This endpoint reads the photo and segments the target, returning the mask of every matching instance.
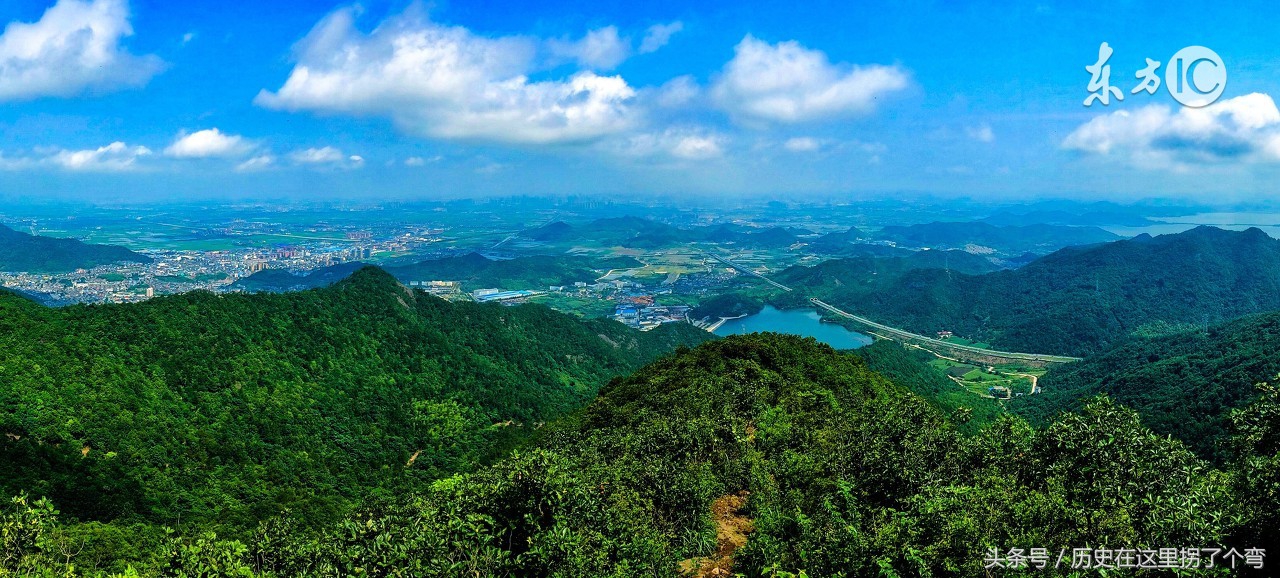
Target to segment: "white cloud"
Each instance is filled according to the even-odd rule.
[[[237,172],[254,172],[268,169],[275,165],[276,159],[273,155],[267,154],[263,154],[246,160],[235,167]]]
[[[673,79],[665,83],[656,90],[656,95],[653,100],[657,105],[667,108],[682,108],[693,102],[701,96],[703,90],[691,76],[685,75]]]
[[[677,140],[671,151],[674,156],[687,159],[703,159],[721,156],[723,152],[718,138],[707,136],[685,136]]]
[[[222,133],[218,128],[212,128],[188,134],[180,134],[170,146],[165,149],[165,154],[172,157],[181,158],[211,158],[216,157],[223,158],[243,156],[251,151],[255,146],[241,136]]]
[[[670,128],[663,131],[639,134],[614,145],[615,152],[625,156],[641,157],[654,156],[663,156],[687,160],[700,160],[721,157],[724,153],[725,137],[702,129],[692,128]]]
[[[549,41],[548,46],[552,53],[558,57],[573,60],[586,67],[611,70],[627,59],[631,54],[631,45],[629,39],[621,38],[615,25],[589,31],[585,37],[575,42],[556,40]]]
[[[153,154],[151,150],[143,146],[137,146],[131,147],[122,142],[117,141],[106,146],[95,149],[77,150],[60,150],[44,158],[42,162],[48,164],[52,164],[68,170],[88,172],[122,172],[137,169],[137,159]]]
[[[966,129],[966,134],[972,139],[979,142],[988,143],[994,142],[995,138],[995,135],[992,129],[989,125],[985,123],[975,127],[970,127]]]
[[[328,146],[320,148],[310,148],[293,152],[289,156],[290,160],[299,165],[324,166],[339,168],[358,168],[364,165],[364,159],[358,155],[347,155],[337,148]]]
[[[339,10],[324,18],[296,48],[296,66],[283,86],[276,92],[261,91],[256,100],[259,105],[283,110],[386,117],[408,132],[437,138],[468,139],[515,143],[549,143],[587,141],[623,132],[635,123],[631,102],[637,93],[620,76],[601,76],[587,70],[562,80],[530,81],[527,75],[533,72],[537,43],[521,37],[485,38],[459,27],[448,27],[429,21],[419,8],[385,20],[367,35],[356,29],[353,10]]]
[[[785,149],[795,152],[810,152],[818,150],[823,145],[820,141],[811,137],[795,137],[787,140],[783,145]]]
[[[736,116],[746,119],[789,123],[869,113],[883,97],[908,87],[908,73],[899,66],[832,64],[823,52],[806,48],[794,41],[769,44],[748,35],[735,47],[735,56],[726,66],[712,88],[712,95],[718,104]]]
[[[416,156],[407,158],[404,162],[405,166],[416,167],[421,167],[433,163],[437,163],[443,160],[444,157],[440,155],[437,155],[427,158]]]
[[[643,54],[652,53],[665,46],[673,35],[683,30],[683,23],[679,21],[675,21],[667,24],[659,24],[649,27],[640,44],[638,51]]]
[[[1160,169],[1198,164],[1218,164],[1280,161],[1280,112],[1270,95],[1254,93],[1218,102],[1203,108],[1179,108],[1175,111],[1164,105],[1149,105],[1132,111],[1121,110],[1097,117],[1078,127],[1063,140],[1061,147],[1088,155],[1121,159],[1141,168]]]
[[[162,63],[156,56],[134,56],[120,45],[122,39],[133,34],[126,0],[60,0],[35,23],[10,22],[0,37],[0,101],[21,100],[50,96],[67,97],[89,92],[104,92],[120,88],[142,86],[163,68]]]

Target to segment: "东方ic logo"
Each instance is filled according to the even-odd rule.
[[[1182,105],[1190,107],[1202,107],[1216,102],[1225,89],[1227,78],[1226,67],[1221,57],[1215,51],[1203,46],[1188,46],[1176,52],[1165,66],[1164,85],[1171,96]],[[1095,102],[1099,102],[1104,106],[1109,105],[1112,97],[1123,102],[1125,95],[1123,91],[1110,83],[1111,67],[1109,62],[1114,50],[1104,41],[1099,47],[1098,60],[1092,65],[1084,66],[1092,77],[1086,89],[1091,93],[1084,99],[1084,106],[1091,106]],[[1162,81],[1158,72],[1161,62],[1146,57],[1146,66],[1133,75],[1140,81],[1129,93],[1134,94],[1145,92],[1154,96]]]

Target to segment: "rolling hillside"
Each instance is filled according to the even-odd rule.
[[[1221,460],[1229,453],[1224,444],[1228,437],[1230,412],[1259,397],[1254,384],[1274,380],[1280,371],[1280,313],[1268,313],[1205,328],[1171,326],[1158,333],[1137,336],[1120,345],[1076,363],[1055,367],[1040,380],[1043,394],[1017,400],[1010,409],[1036,423],[1046,423],[1060,412],[1076,410],[1088,399],[1102,393],[1140,412],[1145,423],[1158,433],[1172,435],[1206,457]]]
[[[377,268],[365,268],[330,288],[277,295],[215,295],[201,292],[162,297],[138,304],[47,309],[14,295],[0,293],[0,481],[0,491],[12,496],[21,490],[56,500],[63,514],[82,521],[141,520],[171,525],[176,519],[243,536],[263,519],[290,508],[310,525],[342,515],[357,501],[384,491],[421,488],[434,479],[476,467],[532,433],[540,424],[582,407],[609,380],[675,348],[707,340],[711,336],[683,323],[641,334],[611,320],[582,321],[539,306],[508,307],[448,302],[405,288]]]

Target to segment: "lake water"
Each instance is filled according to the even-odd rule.
[[[1134,227],[1106,226],[1102,228],[1118,235],[1129,237],[1144,233],[1154,236],[1179,233],[1201,225],[1208,225],[1231,230],[1243,230],[1255,226],[1274,238],[1280,238],[1280,213],[1258,212],[1241,212],[1219,213],[1204,213],[1175,217],[1152,217],[1153,224]]]
[[[727,321],[713,332],[721,336],[766,331],[812,337],[837,349],[851,349],[869,345],[872,341],[871,337],[832,323],[822,323],[819,313],[812,309],[802,309],[782,311],[767,305],[763,310],[754,315]]]

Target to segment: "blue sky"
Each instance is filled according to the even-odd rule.
[[[1271,96],[1280,92],[1280,49],[1273,41],[1274,8],[1266,3],[1116,2],[1104,9],[1081,9],[1077,3],[839,2],[784,3],[724,2],[409,2],[381,0],[352,4],[313,1],[225,2],[138,0],[8,0],[0,9],[0,161],[0,195],[13,199],[72,198],[107,201],[176,198],[432,198],[502,194],[570,194],[861,198],[915,192],[988,198],[1186,198],[1202,201],[1269,200],[1280,171],[1280,115]],[[1165,92],[1130,94],[1145,58],[1162,61],[1189,45],[1205,45],[1220,54],[1228,71],[1228,86],[1217,103],[1200,109],[1182,107]],[[1125,101],[1084,108],[1088,73],[1104,40],[1113,48],[1111,81],[1125,93]]]

